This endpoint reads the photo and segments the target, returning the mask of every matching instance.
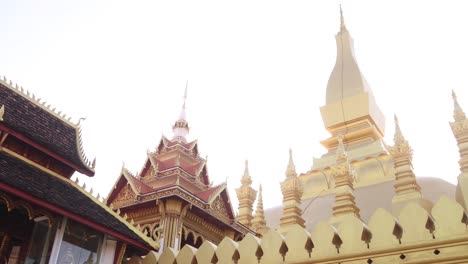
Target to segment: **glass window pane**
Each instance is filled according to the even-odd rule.
[[[50,256],[50,248],[51,244],[50,237],[55,234],[51,234],[52,229],[49,225],[49,221],[46,217],[42,217],[34,220],[35,222],[29,250],[28,249],[28,254],[25,261],[26,264],[31,263],[39,263],[37,264],[47,263]]]
[[[102,234],[88,227],[75,222],[69,219],[67,223],[65,231],[59,252],[58,263],[67,264],[93,264],[98,262],[98,251],[102,238]]]

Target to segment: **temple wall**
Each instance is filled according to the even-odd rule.
[[[188,246],[183,247],[180,251],[166,250],[161,254],[153,252],[142,258],[133,256],[127,263],[163,264],[184,263],[253,263],[360,263],[364,264],[375,263],[468,263],[468,218],[463,207],[459,203],[442,196],[429,213],[417,204],[413,203],[408,204],[401,212],[397,219],[382,208],[377,209],[367,223],[362,223],[359,219],[350,217],[334,227],[327,222],[318,223],[310,233],[298,225],[283,235],[272,229],[260,239],[249,234],[239,243],[225,237],[218,247],[206,240],[199,249]]]

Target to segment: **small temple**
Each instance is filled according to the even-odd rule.
[[[197,140],[188,141],[187,137],[190,130],[186,117],[186,90],[181,111],[173,126],[173,138],[168,138],[163,135],[155,151],[147,151],[147,158],[140,173],[134,175],[124,167],[107,199],[107,204],[121,215],[126,216],[141,227],[147,235],[160,245],[161,249],[170,248],[177,250],[187,245],[197,248],[206,240],[217,244],[225,237],[229,237],[234,240],[238,240],[248,233],[254,233],[249,227],[248,222],[236,220],[225,182],[214,186],[210,183],[206,159],[200,156]]]

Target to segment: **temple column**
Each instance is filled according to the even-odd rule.
[[[387,147],[394,161],[395,177],[395,181],[394,185],[395,195],[392,200],[392,206],[394,215],[399,215],[400,210],[407,204],[410,202],[415,202],[419,204],[429,212],[432,207],[432,203],[422,197],[420,185],[416,182],[416,177],[413,171],[412,160],[412,155],[413,151],[407,140],[404,137],[401,131],[397,117],[395,116],[395,126],[394,145]]]
[[[245,169],[244,174],[241,180],[241,186],[236,191],[239,203],[239,210],[238,214],[237,219],[240,223],[247,227],[251,227],[251,222],[253,218],[253,204],[256,198],[256,192],[251,186],[252,182],[251,178],[249,174],[248,166],[248,162],[246,159],[245,164]]]
[[[277,230],[281,233],[285,233],[293,226],[297,224],[303,227],[305,222],[302,216],[302,211],[300,207],[302,194],[303,194],[303,187],[300,180],[297,178],[297,174],[295,168],[292,156],[292,152],[290,148],[289,153],[289,161],[288,166],[286,172],[286,178],[281,184],[281,189],[283,196],[283,213],[280,219],[280,228]]]
[[[458,177],[458,182],[456,196],[457,201],[463,205],[466,211],[468,204],[468,120],[464,112],[460,106],[458,102],[456,94],[453,91],[452,93],[454,104],[454,122],[450,122],[450,125],[458,145],[460,157],[459,163],[460,169],[460,173]]]
[[[349,216],[359,218],[360,220],[360,209],[356,206],[355,199],[353,192],[354,191],[353,182],[353,171],[349,162],[346,151],[343,144],[343,138],[339,136],[338,142],[338,146],[336,152],[336,161],[337,165],[331,167],[332,173],[335,179],[335,186],[336,190],[335,201],[333,208],[333,215],[331,219],[330,218],[330,223],[336,223],[341,222],[344,218]]]
[[[161,202],[164,208],[163,219],[162,221],[163,225],[162,231],[163,249],[169,247],[174,249],[179,250],[179,248],[181,237],[182,220],[189,206],[181,200],[177,199],[169,199]]]

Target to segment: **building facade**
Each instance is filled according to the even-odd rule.
[[[82,145],[80,125],[72,123],[69,119],[53,110],[42,101],[23,89],[8,83],[4,77],[0,82],[0,263],[119,263],[128,256],[145,254],[152,250],[157,250],[158,246],[133,225],[109,209],[100,197],[87,190],[85,185],[70,179],[73,173],[79,172],[90,177],[94,175],[95,161],[91,162],[85,156]]]

